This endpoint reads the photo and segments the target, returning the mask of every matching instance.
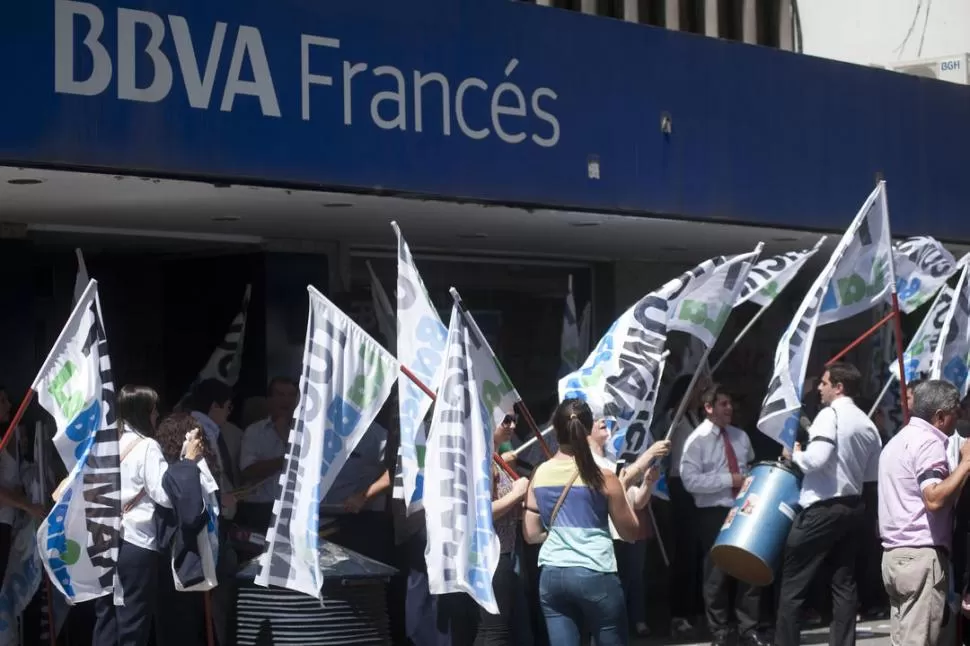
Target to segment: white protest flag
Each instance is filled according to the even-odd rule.
[[[571,274],[568,279],[567,293],[564,304],[560,346],[560,377],[572,372],[579,367],[581,342],[579,322],[573,292],[573,278]]]
[[[887,298],[895,281],[893,277],[893,254],[886,195],[885,182],[880,182],[863,205],[849,229],[854,233],[851,237],[844,236],[841,242],[846,244],[841,253],[841,261],[826,268],[832,270],[821,305],[817,325],[825,325],[846,319],[871,309]]]
[[[396,223],[392,222],[398,241],[397,330],[397,354],[401,364],[411,370],[417,378],[433,392],[437,392],[442,378],[447,331],[429,297],[406,242]],[[400,375],[398,381],[400,440],[399,455],[403,481],[403,494],[409,514],[419,510],[423,493],[423,478],[426,437],[425,417],[432,404],[431,399],[406,376]]]
[[[42,578],[41,560],[38,553],[35,536],[36,527],[32,518],[19,512],[12,528],[7,564],[0,590],[0,646],[16,646],[20,645],[18,626],[18,619],[34,597]]]
[[[651,392],[659,385],[661,361],[669,330],[674,329],[693,335],[710,348],[723,327],[757,253],[753,252],[729,258],[721,256],[706,261],[642,298],[617,319],[599,342],[581,368],[559,381],[559,399],[580,398],[589,404],[595,416],[611,419],[614,435],[608,446],[615,446],[618,442],[615,435],[622,434],[626,437],[626,453],[639,454],[646,448],[650,422],[653,413]]]
[[[279,586],[320,598],[323,581],[319,561],[319,504],[325,497],[337,475],[369,427],[390,394],[399,367],[394,357],[312,286],[307,286],[310,304],[300,387],[300,398],[290,431],[284,470],[280,478],[280,498],[274,502],[272,523],[267,534],[267,548],[256,583],[263,586]]]
[[[96,281],[91,280],[32,385],[38,401],[54,418],[56,425],[54,444],[70,472],[62,485],[58,502],[41,525],[37,535],[37,544],[50,578],[70,603],[78,603],[111,593],[114,589],[121,520],[118,432],[115,415],[115,394]]]
[[[386,293],[371,264],[368,260],[366,264],[370,277],[372,304],[380,333],[385,339],[388,348],[393,351],[396,339],[396,333],[395,312]]]
[[[940,344],[944,326],[952,305],[955,293],[953,289],[945,285],[938,292],[936,298],[904,352],[904,360],[905,378],[907,383],[918,377],[923,373],[929,373],[932,367],[934,352]],[[889,364],[889,369],[895,379],[899,380],[899,371],[898,362],[894,360]]]
[[[809,259],[814,256],[827,238],[823,236],[812,249],[788,252],[767,258],[757,263],[750,271],[735,306],[751,301],[766,308],[780,294],[795,277]]]
[[[872,307],[881,301],[885,291],[893,286],[892,259],[884,185],[882,181],[869,197],[843,236],[823,270],[810,288],[780,340],[776,350],[773,376],[763,403],[758,425],[759,430],[784,446],[793,446],[799,422],[802,392],[811,348],[817,326],[842,320]]]
[[[427,535],[425,554],[430,592],[436,595],[458,592],[467,593],[489,613],[499,614],[492,581],[500,555],[500,545],[493,526],[491,486],[492,422],[483,397],[483,384],[477,372],[483,367],[488,375],[494,370],[494,360],[486,345],[476,343],[475,334],[467,324],[471,317],[463,315],[457,301],[453,307],[446,348],[446,370],[434,409],[428,442],[425,474],[427,483],[424,500]]]
[[[961,398],[967,395],[968,359],[970,355],[970,281],[968,277],[969,267],[964,265],[961,272],[949,310],[944,320],[939,342],[935,348],[931,362],[930,375],[932,379],[945,379],[960,388]]]
[[[922,236],[905,239],[895,244],[893,250],[894,265],[897,278],[897,293],[900,309],[905,313],[910,314],[931,299],[934,295],[958,269],[957,264],[952,254],[938,241],[932,237]]]
[[[79,301],[89,281],[89,278],[82,252],[80,249],[75,249],[78,265],[72,303],[74,306]]]

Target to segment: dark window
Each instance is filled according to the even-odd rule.
[[[704,0],[683,0],[679,3],[680,11],[680,30],[693,33],[701,34],[705,34],[705,23]]]
[[[743,14],[744,0],[718,0],[718,36],[725,39],[736,40],[743,40]]]
[[[638,0],[638,18],[640,23],[658,26],[666,26],[666,5],[665,0]]]
[[[757,0],[756,8],[757,14],[757,42],[762,45],[776,48],[780,46],[781,6],[780,0]]]
[[[623,0],[597,0],[596,7],[596,11],[597,15],[620,19],[624,19],[624,4]]]
[[[553,5],[557,8],[566,9],[576,11],[581,11],[581,0],[554,0]]]

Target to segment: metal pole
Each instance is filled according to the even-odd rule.
[[[891,375],[889,379],[877,397],[874,401],[871,408],[868,412],[868,417],[871,418],[875,413],[881,401],[885,396],[888,392],[892,384],[895,379],[895,375]]]
[[[721,355],[711,370],[712,375],[717,371],[729,354],[733,351],[743,338],[754,326],[760,318],[772,303],[769,302],[760,309],[743,329],[739,333],[729,346]]]
[[[700,375],[703,371],[712,348],[706,348],[683,396],[678,406],[676,413],[666,434],[663,440],[669,440],[686,412],[686,409]]]
[[[878,331],[884,325],[892,320],[898,314],[898,308],[888,314],[864,333],[838,353],[826,362],[825,367],[829,366],[838,361]],[[900,350],[899,360],[902,361],[902,350]],[[895,292],[893,292],[893,300],[898,303],[896,300]]]
[[[900,377],[900,386],[901,406],[903,414],[903,423],[908,425],[909,419],[909,408],[907,398],[907,386],[905,378],[904,348],[903,343],[901,320],[901,312],[899,306],[898,298],[894,280],[892,288],[892,306],[894,317],[894,324],[895,340],[897,355],[897,359]]]

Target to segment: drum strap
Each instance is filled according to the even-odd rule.
[[[551,513],[549,522],[546,529],[551,529],[569,491],[579,475],[578,468],[577,470],[568,481],[564,487]]]

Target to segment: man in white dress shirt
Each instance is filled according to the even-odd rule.
[[[755,457],[749,438],[744,431],[731,425],[733,414],[732,397],[724,387],[714,384],[703,394],[702,401],[707,419],[692,432],[684,446],[680,467],[680,475],[685,489],[693,495],[696,506],[697,537],[705,554],[703,594],[707,622],[716,646],[726,644],[728,640],[732,587],[735,591],[734,609],[741,646],[760,646],[764,643],[757,632],[761,590],[735,579],[715,566],[710,558],[709,553],[734,502],[746,479],[748,467]]]
[[[832,609],[829,643],[833,646],[855,644],[857,591],[854,571],[859,547],[864,542],[865,506],[861,498],[866,472],[872,473],[878,462],[881,442],[878,431],[865,412],[856,406],[851,397],[858,396],[862,380],[860,372],[852,365],[839,362],[828,366],[817,387],[824,407],[816,416],[808,432],[808,444],[803,451],[796,442],[792,460],[804,473],[799,504],[801,509],[796,516],[785,546],[775,639],[779,646],[799,645],[801,612],[813,580],[820,570],[831,571]]]

